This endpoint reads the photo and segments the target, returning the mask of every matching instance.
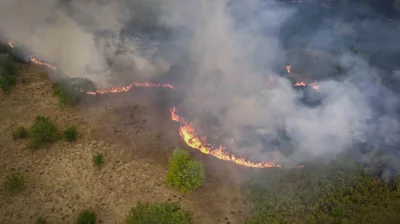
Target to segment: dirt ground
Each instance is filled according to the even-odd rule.
[[[216,223],[242,223],[249,211],[249,206],[241,195],[237,182],[238,174],[245,172],[229,163],[220,161],[201,154],[193,149],[187,148],[195,158],[204,161],[207,178],[205,184],[198,190],[184,195],[166,186],[164,180],[168,165],[168,158],[175,146],[184,146],[177,134],[178,125],[169,119],[167,109],[162,109],[160,105],[155,103],[162,93],[149,90],[134,89],[132,92],[109,96],[92,97],[74,108],[60,108],[57,98],[52,96],[51,83],[48,79],[46,71],[39,67],[20,65],[20,71],[27,83],[17,85],[8,96],[0,95],[0,180],[13,172],[23,173],[26,181],[26,187],[14,196],[0,195],[0,222],[21,224],[34,223],[38,216],[45,217],[49,223],[73,223],[80,210],[90,209],[96,212],[99,223],[122,223],[128,211],[138,200],[149,201],[180,201],[183,208],[193,212],[195,223],[211,224]],[[44,149],[33,151],[26,149],[27,140],[12,141],[12,129],[17,125],[29,126],[37,115],[50,116],[61,130],[74,124],[80,132],[79,140],[74,143],[58,142]],[[105,165],[99,169],[93,166],[92,157],[97,151],[105,154]]]

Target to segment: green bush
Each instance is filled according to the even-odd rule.
[[[179,189],[184,193],[189,191],[194,190],[201,186],[205,178],[203,166],[201,162],[192,160],[188,152],[178,148],[174,150],[172,157],[170,160],[169,169],[166,176],[166,181],[167,185],[171,187],[175,187]]]
[[[6,177],[3,183],[3,190],[8,193],[11,194],[15,193],[23,189],[25,183],[23,174],[15,173],[14,174],[7,176]]]
[[[13,61],[8,57],[4,56],[0,56],[0,89],[5,93],[9,93],[11,87],[17,83],[16,74],[16,69]]]
[[[45,224],[48,222],[42,217],[38,217],[35,222],[35,224]]]
[[[47,117],[42,116],[38,116],[29,130],[29,134],[31,142],[30,141],[29,148],[33,149],[37,149],[41,147],[46,144],[54,142],[60,139],[60,134],[57,128],[51,120]]]
[[[103,153],[95,153],[97,154],[93,156],[93,161],[94,165],[98,167],[102,165],[103,163],[104,165],[104,157]]]
[[[152,223],[157,224],[188,224],[193,223],[192,216],[191,212],[186,211],[181,209],[179,204],[170,202],[160,203],[154,203],[154,204],[138,202],[136,206],[131,209],[125,220],[125,224],[148,224]]]
[[[63,79],[58,81],[58,82],[53,84],[53,95],[58,97],[59,98],[59,102],[61,106],[73,106],[77,104],[85,94],[84,92],[95,91],[96,91],[96,87],[93,82],[87,79],[79,78],[66,78],[68,79]]]
[[[96,214],[93,212],[89,210],[83,210],[85,211],[81,211],[76,220],[76,224],[95,224],[96,222]]]
[[[78,133],[75,127],[73,126],[71,127],[70,127],[65,130],[64,131],[64,139],[69,142],[71,142],[76,141],[78,134]]]
[[[21,139],[28,137],[28,132],[23,126],[19,126],[13,131],[12,135],[14,140]]]

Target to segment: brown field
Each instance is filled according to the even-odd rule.
[[[58,103],[58,99],[52,96],[51,82],[42,68],[33,66],[19,65],[19,70],[28,83],[16,85],[8,96],[0,95],[0,180],[14,171],[23,173],[27,184],[22,191],[13,196],[0,194],[0,222],[25,224],[34,222],[38,216],[45,217],[49,223],[73,223],[80,210],[91,209],[97,213],[98,223],[122,223],[128,211],[138,200],[149,201],[180,201],[183,208],[193,212],[195,222],[207,224],[220,223],[242,223],[248,214],[249,206],[240,194],[237,177],[246,172],[231,164],[214,159],[188,148],[195,158],[204,161],[207,178],[205,184],[196,191],[184,195],[165,186],[164,179],[168,165],[168,158],[175,146],[184,146],[177,134],[177,124],[170,120],[168,111],[146,98],[157,98],[153,90],[137,90],[110,96],[92,97],[74,108],[61,108]],[[37,115],[50,116],[61,130],[71,125],[75,125],[80,133],[78,141],[74,143],[58,142],[46,148],[35,151],[26,149],[27,140],[13,141],[11,134],[16,125],[29,126]],[[94,167],[92,157],[97,151],[105,154],[105,165],[99,168]]]

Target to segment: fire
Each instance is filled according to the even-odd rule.
[[[57,69],[56,67],[52,65],[41,61],[37,59],[32,56],[30,56],[30,61],[35,64],[42,65],[40,66],[45,66],[51,69],[55,70]],[[8,44],[11,48],[14,48],[15,47],[13,43],[9,41]]]
[[[14,48],[15,47],[12,42],[9,41],[8,44],[11,48]]]
[[[294,86],[304,86],[304,87],[308,85],[309,86],[311,86],[314,90],[318,91],[319,89],[319,87],[317,83],[315,82],[308,83],[304,81],[299,81],[295,83]],[[288,74],[294,76],[295,78],[299,78],[297,76],[292,73],[291,69],[291,65],[287,65],[286,67],[285,65],[285,68]]]
[[[108,89],[100,89],[94,92],[86,92],[86,94],[92,95],[101,94],[112,93],[127,92],[134,87],[162,87],[171,89],[175,89],[174,88],[171,84],[159,84],[147,82],[135,82],[127,86],[110,88]]]
[[[281,165],[270,162],[265,162],[255,163],[251,161],[244,158],[238,157],[225,151],[225,148],[222,146],[216,147],[209,146],[206,142],[206,137],[201,138],[197,136],[196,132],[192,123],[188,122],[177,114],[177,109],[174,107],[170,109],[171,115],[171,119],[179,123],[180,123],[179,134],[183,139],[187,145],[193,148],[200,150],[202,153],[211,155],[219,159],[227,161],[231,161],[239,165],[255,168],[262,168],[281,167]]]

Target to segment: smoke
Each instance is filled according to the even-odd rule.
[[[3,0],[0,4],[0,31],[9,39],[25,46],[40,57],[57,65],[60,71],[71,76],[86,77],[101,85],[116,79],[148,80],[172,73],[173,65],[183,67],[186,72],[172,75],[174,83],[184,86],[181,95],[186,115],[208,136],[230,136],[222,141],[235,154],[259,161],[274,160],[287,164],[297,164],[320,158],[329,158],[354,147],[355,143],[368,141],[374,144],[397,145],[396,136],[398,127],[396,94],[383,84],[388,73],[371,65],[370,55],[354,54],[354,44],[359,42],[359,48],[379,56],[376,34],[366,32],[367,26],[379,27],[383,37],[389,37],[385,43],[385,49],[393,46],[399,27],[385,24],[379,13],[367,11],[367,16],[349,17],[350,13],[364,12],[358,5],[346,4],[345,10],[318,2],[304,3],[304,7],[268,1],[189,0],[185,1],[168,0],[136,1],[66,1],[42,0],[33,2],[27,1]],[[295,89],[284,69],[285,64],[291,64],[297,78],[318,81],[319,91]],[[213,121],[207,124],[218,130],[214,133],[204,125],[207,119]],[[390,48],[391,53],[399,53],[398,49]],[[158,39],[152,37],[152,33],[158,34]],[[140,48],[141,44],[148,47],[144,50]],[[315,104],[306,103],[311,99]]]

